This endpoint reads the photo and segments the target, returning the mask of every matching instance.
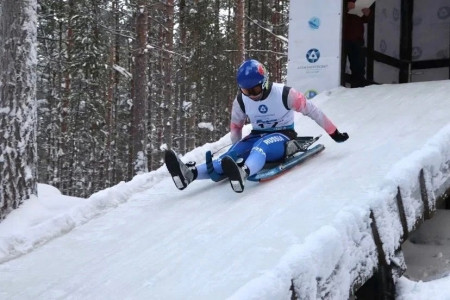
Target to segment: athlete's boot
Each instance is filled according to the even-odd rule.
[[[195,166],[195,162],[191,162],[184,164],[178,157],[176,153],[172,150],[165,150],[165,160],[166,166],[177,188],[181,190],[185,189],[191,182],[195,180],[198,174]]]
[[[235,192],[239,193],[243,192],[246,179],[249,175],[250,171],[245,164],[241,167],[229,156],[224,156],[221,161],[221,165],[224,173],[228,178],[230,182],[232,188]]]

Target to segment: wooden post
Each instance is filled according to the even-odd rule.
[[[372,233],[377,250],[378,254],[378,267],[373,276],[357,291],[355,295],[357,299],[378,300],[395,300],[395,285],[393,277],[392,266],[387,262],[380,235],[379,234],[375,218],[372,210],[370,216],[372,222],[371,223]]]
[[[367,40],[366,59],[367,63],[366,74],[367,81],[373,82],[374,80],[374,47],[375,25],[375,15],[376,3],[374,2],[371,7],[372,18],[369,20],[367,28]]]
[[[420,187],[421,197],[424,207],[424,218],[425,220],[429,219],[433,216],[434,210],[434,208],[431,208],[429,202],[428,194],[426,186],[424,172],[422,168],[419,174],[419,183]]]
[[[408,239],[409,234],[407,222],[406,215],[400,190],[400,187],[398,187],[396,198],[397,205],[398,209],[399,217],[402,227],[403,231],[403,234],[401,242],[402,242]]]
[[[411,67],[412,53],[412,40],[413,18],[413,11],[414,1],[408,0],[401,0],[401,21],[400,52],[400,63],[401,61],[399,76],[399,83],[405,83],[410,82]]]

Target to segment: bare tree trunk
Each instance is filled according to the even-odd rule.
[[[173,82],[172,74],[173,56],[173,41],[174,19],[174,0],[166,0],[166,9],[167,25],[166,23],[167,33],[165,39],[165,47],[166,53],[164,53],[163,67],[164,71],[164,99],[165,103],[164,107],[165,109],[164,118],[165,126],[164,135],[163,139],[169,148],[172,148],[173,138],[173,101],[172,96],[173,88],[172,90]]]
[[[4,218],[11,210],[16,208],[32,195],[37,195],[36,171],[37,167],[36,128],[37,121],[36,108],[36,74],[37,58],[36,53],[37,21],[37,0],[31,0],[16,1],[12,0],[3,0],[0,18],[0,160],[0,220]]]
[[[278,53],[282,52],[281,51],[281,47],[279,39],[274,35],[280,35],[280,31],[279,33],[278,30],[281,18],[280,15],[280,8],[279,1],[273,0],[272,9],[272,19],[271,17],[273,31],[272,40],[272,52],[270,62],[270,68],[269,68],[272,78],[273,82],[281,82],[281,61]]]
[[[114,69],[114,65],[118,63],[119,54],[118,47],[118,43],[119,37],[117,33],[119,28],[119,5],[118,0],[114,0],[112,4],[112,11],[114,15],[114,27],[116,32],[112,38],[112,45],[110,46],[109,61],[109,80],[106,98],[105,111],[106,115],[105,117],[107,132],[105,143],[105,157],[104,164],[106,175],[104,179],[106,181],[104,186],[110,186],[110,184],[116,182],[114,181],[115,163],[116,163],[114,150],[112,144],[115,143],[115,113],[115,100],[117,96],[118,74]]]
[[[116,63],[116,52],[115,45],[110,46],[109,61],[109,67],[110,69],[108,86],[106,98],[105,109],[105,113],[106,129],[107,133],[105,143],[105,150],[103,162],[104,162],[104,168],[106,173],[104,177],[106,187],[107,185],[108,187],[112,179],[111,167],[114,163],[112,146],[111,146],[114,135],[113,129],[114,127],[113,111],[114,93],[115,89],[116,81],[115,73],[113,68]]]
[[[162,158],[162,152],[160,149],[161,145],[165,142],[164,137],[166,124],[165,119],[165,108],[168,104],[166,100],[166,86],[167,82],[160,80],[157,89],[157,94],[161,95],[161,97],[157,97],[152,101],[150,109],[152,113],[151,122],[151,130],[152,150],[149,156],[149,167],[152,169],[158,167]],[[159,77],[160,78],[166,79],[165,74],[165,69],[166,53],[164,53],[167,31],[167,26],[158,26],[157,22],[155,22],[155,26],[158,30],[155,39],[157,40],[158,48],[161,49],[158,53],[154,53],[155,59],[152,59],[151,66],[151,78]],[[153,8],[158,11],[166,11],[166,5],[162,2],[158,2]],[[167,25],[167,22],[163,23]],[[159,82],[156,79],[155,82]]]
[[[118,161],[118,151],[117,147],[119,139],[118,138],[119,134],[117,124],[117,104],[119,100],[119,87],[120,81],[119,76],[119,72],[114,72],[114,84],[113,95],[112,112],[111,120],[112,126],[111,139],[114,144],[111,148],[112,161],[109,166],[111,175],[111,181],[114,185],[118,180],[118,178],[123,178],[123,173],[119,176],[117,170],[119,164]],[[114,44],[114,61],[119,64],[120,42],[120,37],[118,33],[120,29],[120,13],[119,0],[114,0],[115,13],[114,20],[115,31]]]
[[[200,39],[201,21],[197,18],[192,19],[192,26],[191,30],[192,36],[191,44],[190,45],[194,54],[190,60],[190,70],[193,71],[191,78],[192,78],[192,81],[190,89],[190,95],[189,99],[190,105],[189,109],[187,111],[188,115],[187,122],[187,130],[189,130],[186,143],[187,151],[193,150],[196,146],[197,122],[197,106],[199,98],[199,92],[201,80],[200,81],[201,75],[198,71],[200,62],[197,55],[200,51]],[[199,9],[199,0],[193,0],[193,6],[194,10],[198,13]]]
[[[237,40],[238,52],[237,50],[235,65],[239,65],[241,63],[245,60],[245,19],[244,15],[245,9],[245,0],[236,0],[236,26]]]
[[[145,0],[139,0],[136,15],[137,50],[136,48],[135,51],[134,94],[132,112],[132,154],[134,169],[134,173],[137,174],[148,171],[147,162],[147,115],[148,97],[147,78],[146,74],[147,68],[147,44],[148,16],[146,2]]]
[[[177,133],[179,144],[179,152],[185,153],[187,149],[187,132],[186,128],[187,120],[186,114],[184,111],[184,99],[186,99],[187,91],[186,87],[188,84],[186,81],[186,75],[187,63],[184,57],[180,59],[180,68],[178,77],[181,78],[178,80],[179,92],[178,99],[179,129]],[[180,43],[183,55],[187,50],[186,48],[187,42],[186,18],[188,13],[185,0],[179,0],[180,26]]]
[[[69,5],[69,10],[67,20],[67,24],[66,37],[67,41],[65,54],[63,50],[61,53],[62,56],[61,61],[63,70],[64,82],[64,88],[62,92],[62,106],[60,107],[61,121],[61,133],[59,139],[59,144],[58,146],[60,155],[59,160],[59,173],[61,180],[59,183],[58,188],[66,193],[71,190],[72,184],[72,164],[68,162],[73,159],[73,143],[71,135],[70,121],[71,107],[70,103],[71,95],[71,70],[70,66],[72,61],[72,54],[74,46],[74,36],[72,26],[72,17],[74,14],[74,4],[73,0],[69,0],[68,7]],[[62,29],[61,31],[61,43],[64,44]],[[63,45],[61,49],[65,47]]]

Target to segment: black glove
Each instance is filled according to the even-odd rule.
[[[337,130],[339,129],[336,129],[334,133],[330,134],[330,137],[336,142],[340,143],[346,141],[349,137],[349,136],[346,132],[342,133]]]

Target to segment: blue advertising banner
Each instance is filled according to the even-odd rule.
[[[313,97],[318,93],[340,86],[341,37],[342,17],[342,1],[330,0],[292,0],[290,4],[289,40],[288,55],[288,69],[287,84],[297,89],[309,98]]]

